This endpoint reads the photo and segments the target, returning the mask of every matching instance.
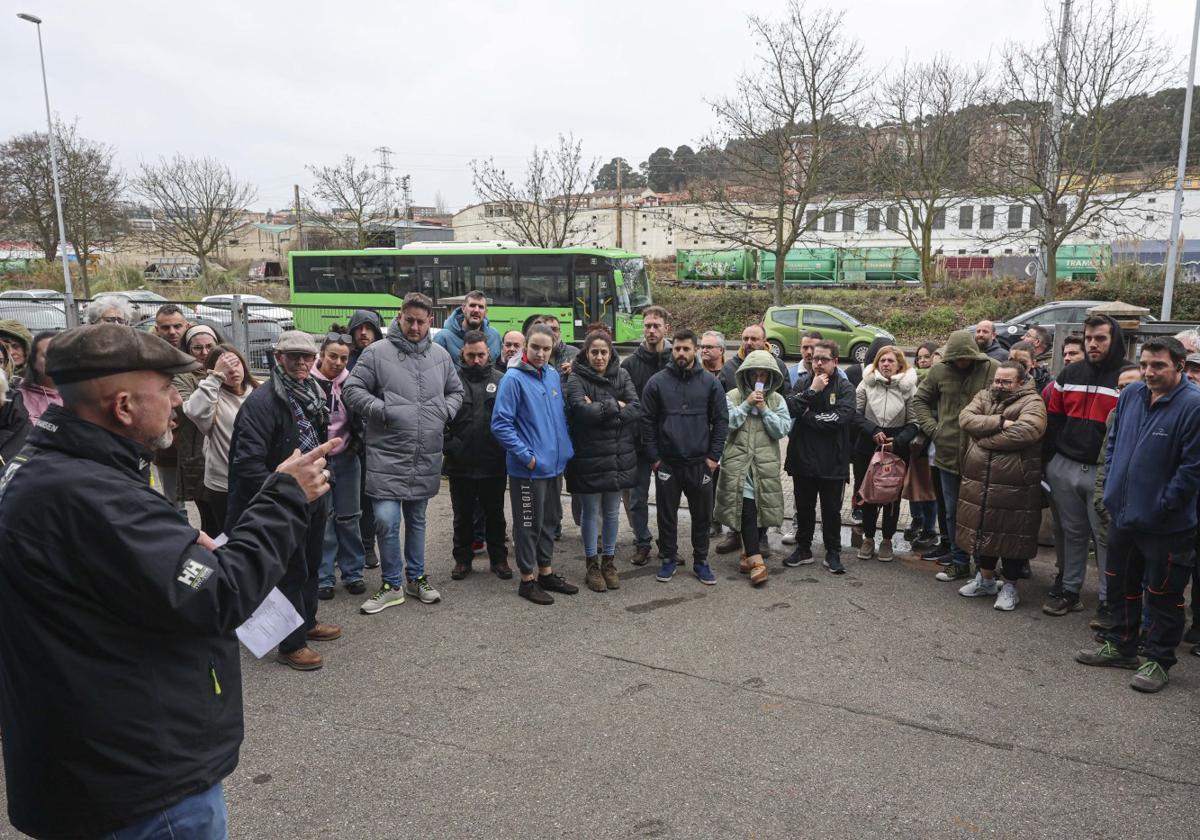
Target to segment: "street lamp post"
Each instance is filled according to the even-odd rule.
[[[71,277],[68,262],[67,243],[63,213],[53,127],[40,28],[42,21],[39,17],[26,13],[17,13],[20,19],[33,23],[37,28],[39,55],[42,76],[48,132],[48,142],[50,150],[55,202],[64,281],[65,313],[67,327],[76,326],[78,322],[78,313],[76,308]]]

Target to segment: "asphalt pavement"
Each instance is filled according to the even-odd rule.
[[[655,582],[653,566],[631,567],[631,536],[623,519],[618,560],[622,589],[599,594],[584,589],[578,530],[568,519],[555,566],[582,589],[546,608],[518,599],[515,582],[495,579],[482,557],[466,581],[450,581],[450,500],[445,488],[430,506],[427,571],[444,596],[438,605],[409,601],[372,617],[358,614],[361,598],[344,592],[321,604],[320,618],[343,625],[343,638],[318,646],[328,664],[318,672],[300,673],[244,653],[246,733],[239,769],[225,783],[234,838],[637,838],[778,837],[801,838],[1195,838],[1200,775],[1200,659],[1184,654],[1163,694],[1147,697],[1127,688],[1130,672],[1085,668],[1070,659],[1075,649],[1090,644],[1089,611],[1051,619],[1039,607],[1053,572],[1052,554],[1038,558],[1017,612],[1005,614],[956,594],[957,585],[933,581],[934,566],[902,552],[898,563],[858,562],[846,548],[847,575],[835,577],[816,565],[786,570],[776,534],[768,584],[755,590],[736,571],[736,555],[712,557],[719,584],[705,587],[684,568],[669,584]]]

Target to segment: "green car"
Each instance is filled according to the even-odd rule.
[[[825,305],[788,305],[769,308],[766,312],[764,322],[767,340],[772,353],[779,358],[800,355],[800,334],[811,329],[821,333],[824,339],[836,341],[839,347],[839,358],[863,364],[870,344],[879,336],[894,342],[894,335],[880,328],[860,321],[848,313],[836,307]]]

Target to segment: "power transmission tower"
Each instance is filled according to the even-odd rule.
[[[382,146],[373,150],[380,155],[380,161],[377,165],[381,182],[384,188],[385,215],[390,218],[393,214],[394,209],[392,188],[393,184],[391,173],[394,168],[389,161],[393,151],[388,146]]]
[[[411,176],[407,174],[399,178],[403,210],[403,218],[408,219],[412,219],[411,184]]]

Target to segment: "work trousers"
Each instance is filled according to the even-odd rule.
[[[305,621],[286,637],[279,645],[279,653],[288,654],[305,647],[307,643],[306,633],[316,625],[318,602],[318,578],[322,558],[329,499],[327,495],[308,505],[308,524],[302,544],[290,558],[283,576],[276,586]]]

